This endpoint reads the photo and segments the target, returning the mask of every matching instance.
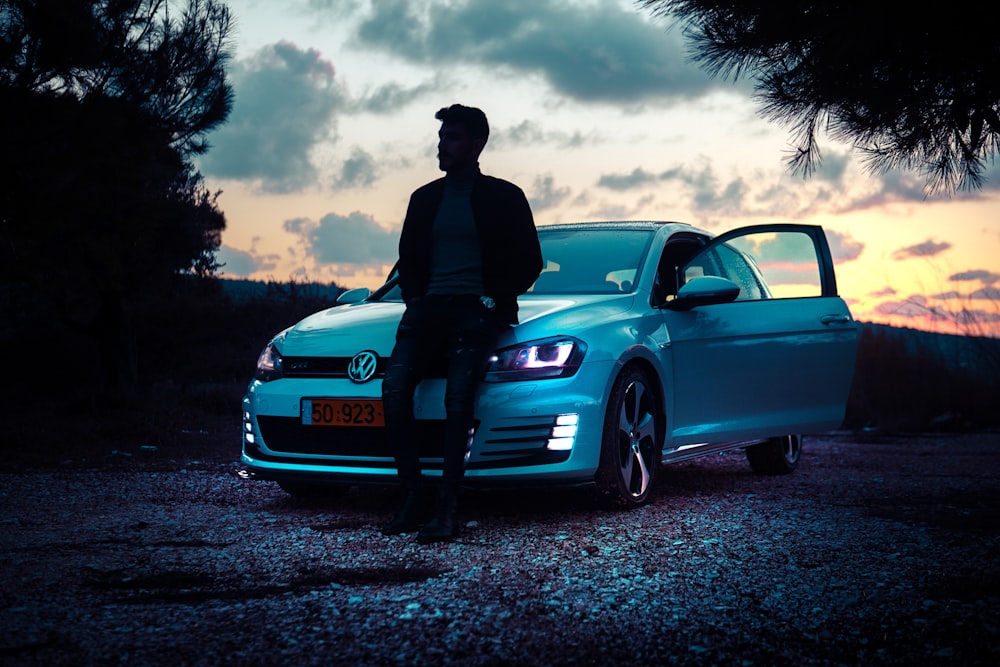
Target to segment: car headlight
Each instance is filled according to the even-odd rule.
[[[267,345],[261,353],[258,359],[255,374],[255,378],[263,382],[267,382],[279,379],[283,376],[284,371],[283,366],[283,359],[273,342]]]
[[[491,382],[518,381],[565,377],[572,376],[578,370],[586,351],[586,346],[582,341],[569,337],[556,337],[525,343],[496,351],[489,359],[484,381]]]

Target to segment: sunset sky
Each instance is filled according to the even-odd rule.
[[[681,31],[639,9],[629,0],[508,0],[504,2],[376,0],[228,0],[236,21],[230,72],[236,103],[226,126],[208,136],[212,148],[198,163],[228,220],[219,257],[225,277],[331,282],[347,287],[378,285],[395,259],[400,225],[411,190],[441,175],[436,164],[436,109],[457,102],[482,108],[490,119],[491,137],[481,159],[482,171],[520,184],[528,196],[538,225],[584,220],[639,219],[683,221],[716,233],[752,223],[791,222],[823,225],[834,249],[840,290],[857,319],[934,330],[1000,335],[1000,165],[994,165],[983,190],[926,198],[921,174],[901,172],[873,175],[865,172],[861,154],[824,137],[822,168],[808,180],[787,172],[788,129],[760,119],[749,83],[712,79],[691,62]]]

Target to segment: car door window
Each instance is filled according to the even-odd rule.
[[[737,299],[742,301],[775,298],[817,297],[823,294],[820,264],[821,253],[815,242],[814,235],[800,229],[765,228],[761,231],[749,232],[710,246],[693,258],[682,270],[682,281],[686,282],[700,275],[720,276],[740,286],[740,293]]]
[[[821,296],[823,292],[819,261],[819,252],[813,236],[801,231],[770,231],[744,235],[733,240],[728,243],[753,259],[756,267],[774,298],[788,298]]]
[[[757,300],[769,297],[769,294],[751,257],[745,255],[730,244],[722,244],[700,253],[684,268],[683,279],[685,283],[696,277],[705,276],[715,276],[728,279],[740,287],[740,292],[736,300]]]

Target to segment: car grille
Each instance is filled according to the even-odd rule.
[[[385,428],[351,427],[347,428],[304,426],[298,417],[258,416],[257,421],[261,437],[267,448],[278,454],[295,454],[297,462],[327,465],[341,465],[380,468],[394,467]],[[570,451],[551,451],[547,446],[551,438],[555,417],[542,417],[522,423],[493,428],[482,441],[477,460],[470,463],[469,469],[486,469],[559,463],[568,459]],[[418,420],[416,439],[420,458],[432,460],[423,462],[424,468],[440,468],[445,424],[444,420]],[[298,458],[303,456],[324,457],[309,461]],[[258,448],[254,455],[268,459]]]
[[[348,367],[352,357],[314,357],[297,356],[293,357],[283,357],[284,377],[299,378],[348,378]],[[388,359],[380,356],[377,360],[374,378],[384,378],[385,369]]]
[[[392,457],[384,428],[353,427],[343,428],[302,425],[300,418],[292,417],[258,416],[258,424],[263,441],[270,450],[283,453],[343,457]],[[420,457],[439,458],[443,455],[441,446],[433,447],[433,443],[441,443],[444,421],[419,422],[424,433],[421,440]]]
[[[293,378],[327,378],[342,379],[349,378],[348,367],[353,357],[319,357],[291,356],[283,358],[284,377]],[[442,360],[442,364],[430,365],[425,377],[430,378],[446,378],[446,360]],[[377,360],[375,373],[371,379],[380,379],[384,378],[386,367],[390,358],[379,356]]]

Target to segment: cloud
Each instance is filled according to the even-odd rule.
[[[248,252],[222,245],[215,253],[216,260],[221,265],[220,272],[229,275],[245,277],[257,271],[260,267],[260,263],[257,257]]]
[[[891,300],[880,303],[873,309],[873,313],[882,316],[925,321],[917,322],[917,326],[948,323],[957,327],[960,332],[970,335],[984,335],[985,331],[1000,320],[1000,309],[995,307],[1000,301],[1000,288],[985,288],[970,295],[962,295],[956,292],[948,292],[934,295],[929,298],[922,295],[912,295],[902,300]],[[992,301],[994,307],[988,309],[967,307],[972,299],[986,299]]]
[[[888,301],[877,304],[874,311],[877,315],[892,316],[911,319],[924,318],[934,321],[946,321],[952,319],[949,315],[930,305],[925,297],[921,295],[913,295],[904,300]]]
[[[526,120],[515,126],[499,132],[491,132],[490,142],[495,146],[511,145],[515,146],[524,145],[534,145],[546,141],[546,133],[537,122]]]
[[[698,211],[725,212],[737,214],[744,210],[744,200],[750,189],[746,182],[741,178],[737,178],[730,181],[720,190],[713,187],[705,187],[695,192],[694,203]]]
[[[815,180],[836,184],[842,184],[850,159],[849,154],[832,152],[824,155],[814,174]]]
[[[644,186],[650,183],[658,181],[660,177],[637,166],[631,173],[625,174],[605,174],[600,176],[597,183],[598,186],[613,190],[620,191],[629,190]]]
[[[638,199],[630,206],[615,202],[600,202],[588,212],[587,218],[595,220],[602,220],[611,221],[635,219],[638,213],[652,204],[653,198],[652,194]],[[587,203],[585,199],[580,201],[583,204]]]
[[[1000,288],[989,286],[974,291],[970,294],[970,298],[973,299],[1000,301]]]
[[[845,262],[855,260],[862,254],[865,244],[852,238],[848,235],[832,230],[826,229],[825,233],[831,249],[831,253],[835,262]]]
[[[972,335],[984,335],[985,332],[980,330],[980,327],[988,326],[995,323],[1000,322],[1000,312],[994,311],[986,311],[979,309],[964,309],[955,314],[956,323],[965,328],[965,333]]]
[[[667,185],[677,186],[690,197],[690,208],[702,217],[731,215],[746,218],[782,218],[794,220],[808,218],[820,212],[840,214],[877,207],[914,196],[919,189],[917,181],[906,176],[894,175],[888,179],[892,186],[887,190],[857,198],[846,184],[847,168],[850,162],[849,155],[835,154],[827,159],[825,171],[814,178],[790,180],[787,174],[773,180],[774,175],[760,170],[748,170],[727,178],[715,170],[707,158],[661,170],[642,165],[623,171],[600,174],[596,182],[597,187],[623,193]],[[908,250],[914,256],[929,256],[916,253],[942,252],[952,246],[945,243],[935,246],[915,246]],[[836,241],[831,238],[831,246],[838,261],[852,259],[852,253],[862,251],[863,245],[843,249],[837,254]],[[909,256],[904,249],[897,252],[897,260]],[[876,187],[881,187],[884,181],[868,179]],[[915,190],[907,190],[911,184]]]
[[[571,193],[570,187],[557,188],[555,185],[555,178],[550,174],[535,177],[529,198],[529,203],[533,211],[536,212],[557,206],[569,197]]]
[[[682,167],[676,167],[657,174],[637,166],[632,172],[621,174],[603,174],[598,178],[597,186],[616,191],[625,191],[642,188],[652,183],[663,181],[673,181],[695,186],[698,190],[710,189],[716,186],[717,180],[710,167],[706,166],[698,170],[693,170]]]
[[[495,147],[526,146],[536,146],[540,144],[552,144],[558,149],[591,148],[604,141],[595,133],[584,134],[580,131],[568,132],[557,130],[546,130],[536,122],[529,120],[525,120],[517,125],[506,129],[491,131],[490,144]]]
[[[836,212],[842,214],[877,208],[896,203],[924,203],[935,198],[930,196],[926,188],[926,177],[915,171],[900,168],[887,171],[867,174],[866,178],[873,186],[872,190],[861,196],[848,200],[840,205]],[[951,193],[941,193],[940,197],[946,197],[952,201],[973,201],[983,198],[983,192],[974,190]],[[982,190],[998,189],[996,185],[990,186],[991,181],[987,181]],[[996,174],[1000,177],[1000,169]]]
[[[387,231],[377,224],[371,216],[355,211],[345,217],[331,212],[317,222],[306,218],[296,218],[285,221],[284,230],[297,235],[307,255],[313,257],[318,264],[341,264],[358,265],[394,262],[398,254],[398,231]]]
[[[394,113],[407,106],[416,100],[438,92],[443,87],[439,76],[438,78],[412,87],[407,87],[394,81],[381,86],[370,92],[361,95],[359,99],[352,103],[352,110],[380,114]]]
[[[948,279],[952,281],[980,281],[988,286],[1000,280],[1000,274],[991,271],[983,270],[972,270],[953,274]]]
[[[306,6],[311,10],[328,19],[332,19],[341,20],[349,18],[355,12],[361,4],[361,0],[306,0]],[[316,18],[311,15],[310,18]]]
[[[213,148],[199,162],[205,175],[255,181],[263,191],[282,193],[297,191],[316,183],[319,171],[311,158],[311,149],[320,141],[335,136],[336,114],[346,106],[347,96],[335,80],[334,67],[314,49],[303,50],[288,41],[263,47],[251,57],[233,64],[231,71],[235,95],[234,108],[226,124],[212,135]]]
[[[917,244],[898,249],[892,253],[893,259],[899,260],[903,260],[916,257],[933,257],[951,248],[952,244],[948,242],[938,242],[928,239],[927,241]]]
[[[923,202],[927,198],[923,188],[924,182],[914,173],[901,170],[897,170],[884,173],[870,174],[865,178],[874,185],[874,190],[847,200],[838,206],[836,213],[843,214],[877,208],[891,203],[906,202]]]
[[[611,0],[582,4],[561,0],[511,0],[487,3],[470,0],[451,2],[412,3],[407,0],[386,0],[373,4],[373,11],[360,24],[356,39],[363,45],[383,50],[410,61],[441,66],[448,64],[475,64],[502,69],[519,77],[539,76],[561,95],[583,102],[637,103],[649,100],[693,98],[723,85],[707,76],[687,59],[681,31],[670,31]]]
[[[285,221],[283,225],[284,230],[290,233],[299,235],[303,234],[306,227],[315,224],[307,218],[293,218]]]
[[[912,173],[901,170],[892,170],[878,175],[881,184],[880,195],[883,203],[888,201],[901,202],[924,202],[927,198],[927,194],[924,188],[925,181]]]
[[[344,189],[356,187],[366,187],[372,185],[377,179],[379,173],[375,159],[368,152],[356,147],[349,158],[343,163],[340,175],[334,182],[335,189]]]
[[[258,272],[273,271],[277,266],[280,259],[279,255],[271,253],[260,255],[257,249],[261,237],[254,237],[249,251],[240,250],[223,244],[215,253],[216,260],[221,264],[220,272],[225,275],[245,277]]]
[[[644,188],[651,184],[660,183],[678,183],[689,191],[692,201],[691,205],[694,210],[703,214],[732,214],[745,216],[752,213],[746,205],[746,199],[751,189],[749,184],[740,176],[722,184],[709,163],[696,167],[675,167],[656,174],[639,166],[631,172],[622,174],[603,174],[598,178],[597,186],[620,192]]]
[[[869,293],[868,296],[875,298],[881,298],[885,297],[894,296],[897,294],[897,290],[890,286],[886,286],[879,290],[875,291]]]

